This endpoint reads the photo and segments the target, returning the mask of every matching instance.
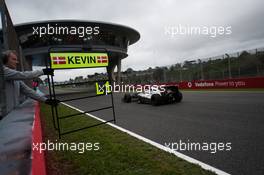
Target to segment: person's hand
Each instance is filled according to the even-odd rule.
[[[44,76],[45,75],[49,75],[54,76],[54,69],[48,68],[47,68],[43,69]]]
[[[45,104],[52,105],[52,106],[56,106],[61,102],[59,100],[55,99],[47,99],[45,102]]]

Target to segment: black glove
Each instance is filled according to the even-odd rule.
[[[44,102],[49,105],[56,106],[60,103],[60,101],[56,99],[48,99]]]
[[[43,69],[44,76],[45,75],[49,75],[54,76],[54,69],[48,68],[47,68]]]

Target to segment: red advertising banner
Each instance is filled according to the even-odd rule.
[[[231,88],[235,88],[233,89],[242,88],[264,88],[264,77],[256,77],[252,78],[243,78],[233,79],[215,80],[202,80],[190,81],[186,81],[178,83],[174,82],[167,83],[167,85],[178,85],[180,89],[212,89]]]

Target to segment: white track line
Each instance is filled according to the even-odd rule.
[[[206,170],[209,170],[219,175],[231,175],[221,170],[204,163],[200,161],[183,154],[179,152],[173,150],[165,146],[151,140],[139,135],[121,127],[116,125],[112,123],[105,123],[115,128],[132,136],[136,138],[152,145],[160,149],[173,154],[180,158],[181,158],[191,163],[196,164],[197,164]],[[95,116],[91,114],[87,113],[85,114],[91,117],[102,122],[106,122],[106,121]],[[80,112],[85,112],[77,108],[62,102],[61,104],[63,104],[71,108]]]

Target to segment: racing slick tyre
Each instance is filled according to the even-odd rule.
[[[182,93],[180,92],[178,92],[175,98],[176,103],[177,102],[181,102],[183,97]]]
[[[152,95],[151,99],[151,103],[153,106],[157,106],[161,104],[161,96],[157,94],[153,94],[155,95]]]
[[[143,98],[142,97],[138,97],[138,99],[137,103],[140,104],[144,104],[145,102]]]
[[[177,95],[170,93],[168,94],[166,94],[167,101],[168,103],[172,103],[176,102],[176,97]]]
[[[138,104],[142,104],[142,99],[139,97],[137,101]]]
[[[130,103],[132,99],[131,95],[127,93],[124,95],[123,101],[126,103]]]

